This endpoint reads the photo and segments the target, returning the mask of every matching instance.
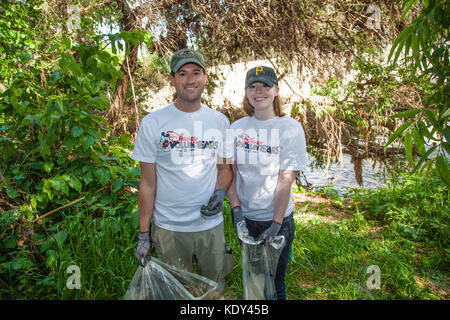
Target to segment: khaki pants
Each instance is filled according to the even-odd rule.
[[[231,271],[233,267],[233,258],[232,254],[226,252],[226,246],[224,234],[224,227],[223,223],[209,230],[198,232],[175,232],[164,229],[152,224],[152,240],[156,250],[159,259],[166,263],[194,273],[194,263],[196,263],[196,267],[199,274],[218,283],[217,292],[214,298],[219,298],[223,296],[225,284],[225,278]]]

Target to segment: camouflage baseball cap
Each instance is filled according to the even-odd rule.
[[[272,87],[276,84],[278,84],[277,76],[276,76],[275,72],[272,68],[264,66],[258,66],[249,70],[247,73],[245,81],[245,88],[246,88],[251,84],[255,82],[262,82]]]
[[[185,64],[190,63],[194,63],[206,70],[204,62],[202,55],[198,52],[190,49],[185,48],[175,52],[171,59],[170,64],[171,72],[176,72]]]

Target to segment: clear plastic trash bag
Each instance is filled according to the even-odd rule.
[[[156,258],[152,257],[145,263],[145,267],[139,266],[130,284],[124,297],[124,300],[206,300],[211,299],[214,294],[218,283],[202,276],[178,268],[164,263]]]
[[[274,280],[279,257],[285,244],[285,236],[276,236],[271,245],[266,245],[261,241],[256,241],[253,237],[249,236],[249,233],[244,221],[240,221],[237,226],[237,234],[241,242],[244,300],[276,300],[277,297]]]

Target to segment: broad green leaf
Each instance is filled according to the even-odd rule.
[[[102,185],[106,185],[106,184],[109,180],[111,177],[109,170],[100,168],[101,169],[97,169],[94,173],[95,177],[97,177]]]
[[[408,121],[400,126],[390,137],[384,148],[384,151],[386,151],[387,147],[398,137],[410,126],[412,122],[410,121]]]
[[[83,133],[83,129],[77,126],[73,126],[75,127],[72,127],[71,132],[73,137],[75,138],[79,137]]]
[[[82,182],[76,177],[72,175],[70,175],[68,180],[67,181],[70,187],[74,189],[80,193],[81,193],[82,187]]]
[[[115,193],[121,190],[124,185],[125,182],[124,179],[121,178],[116,180],[113,183],[113,192]]]

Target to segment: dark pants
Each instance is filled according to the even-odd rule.
[[[293,242],[295,234],[295,225],[293,217],[293,213],[283,219],[283,222],[278,235],[284,235],[286,243],[282,250],[278,261],[276,273],[274,282],[277,294],[277,299],[282,300],[286,300],[285,277],[286,270],[289,261],[289,257]],[[245,218],[246,226],[249,231],[249,235],[256,238],[269,227],[272,223],[272,221],[256,221]]]

